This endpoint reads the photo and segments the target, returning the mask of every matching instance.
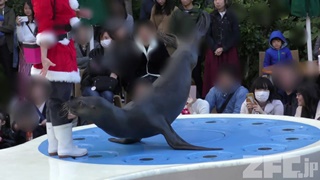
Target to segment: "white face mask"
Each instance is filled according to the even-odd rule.
[[[267,101],[269,97],[270,93],[270,91],[257,91],[253,94],[255,94],[255,97],[258,102],[262,102],[263,103]]]
[[[101,40],[100,43],[101,43],[102,47],[107,48],[111,43],[111,39],[104,39],[106,40]]]

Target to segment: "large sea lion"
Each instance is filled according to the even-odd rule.
[[[102,98],[96,97],[82,97],[71,100],[68,104],[70,112],[78,116],[82,119],[87,119],[93,121],[96,125],[107,133],[122,139],[111,138],[110,141],[118,143],[127,144],[138,142],[143,138],[146,138],[160,134],[164,135],[167,142],[173,149],[186,150],[222,150],[222,148],[208,148],[191,145],[185,141],[175,132],[171,126],[172,123],[181,112],[184,107],[188,97],[191,83],[191,73],[197,62],[197,45],[185,45],[178,48],[171,58],[168,67],[160,78],[156,80],[148,94],[141,99],[131,103],[122,108],[115,107],[110,103]]]

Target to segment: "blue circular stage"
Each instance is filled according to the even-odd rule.
[[[313,126],[297,122],[267,119],[243,118],[219,118],[212,117],[208,118],[181,118],[173,123],[172,126],[181,137],[188,142],[194,145],[209,147],[216,147],[223,148],[223,151],[190,151],[174,150],[169,147],[162,135],[155,136],[150,138],[142,139],[142,142],[130,145],[124,145],[112,143],[108,141],[109,135],[98,128],[93,128],[77,131],[73,133],[75,143],[80,147],[84,147],[88,149],[88,156],[73,159],[73,158],[63,159],[66,161],[94,164],[117,165],[158,165],[185,164],[222,161],[241,159],[248,157],[269,155],[287,152],[308,146],[320,140],[320,129]],[[47,141],[43,141],[38,148],[41,153],[47,155]]]

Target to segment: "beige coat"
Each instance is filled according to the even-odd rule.
[[[284,107],[281,101],[279,100],[273,100],[270,104],[270,101],[266,106],[264,110],[265,114],[270,115],[283,115],[284,113]],[[246,101],[244,101],[241,107],[240,114],[250,114],[248,109],[247,106],[247,105]],[[252,112],[252,114],[256,114],[256,112]]]
[[[155,14],[155,6],[153,6],[151,13],[150,21],[152,21],[156,27],[158,32],[165,33],[165,34],[169,34],[170,32],[170,23],[173,12],[177,10],[178,8],[179,7],[175,7],[173,11],[172,11],[170,15],[162,14]],[[169,47],[171,46],[166,44],[166,47],[169,54],[172,55],[175,50],[175,48],[173,47]]]
[[[178,9],[176,6],[170,15],[162,14],[157,14],[156,16],[155,11],[155,4],[152,9],[151,14],[150,20],[154,23],[158,31],[166,33],[169,33],[169,29],[170,25],[171,17],[174,11]]]
[[[302,106],[298,106],[296,112],[295,117],[301,117],[302,111]],[[315,114],[315,118],[317,121],[320,117],[320,100],[317,107],[316,116]]]

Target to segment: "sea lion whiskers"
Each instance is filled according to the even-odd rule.
[[[70,112],[70,108],[69,107],[68,102],[66,102],[62,104],[61,113],[61,117],[65,117],[68,116],[69,112]]]
[[[86,109],[96,109],[96,107],[95,105],[90,103],[90,99],[93,99],[100,100],[100,98],[92,97],[77,97],[79,98],[75,98],[69,101],[68,102],[67,104],[68,108],[68,112],[75,115],[85,114]]]

